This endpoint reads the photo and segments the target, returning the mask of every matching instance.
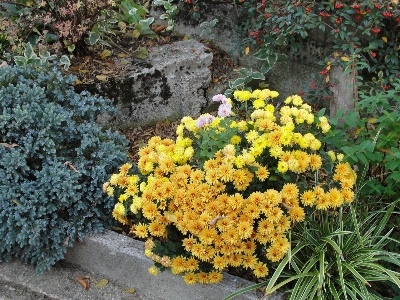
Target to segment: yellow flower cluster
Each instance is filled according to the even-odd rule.
[[[175,274],[182,274],[186,283],[218,283],[222,278],[222,271],[229,267],[241,267],[250,269],[256,277],[262,278],[269,275],[265,260],[276,262],[281,260],[291,248],[286,234],[293,223],[303,221],[306,215],[302,206],[313,206],[324,211],[351,202],[354,196],[352,189],[357,177],[349,164],[341,162],[343,157],[337,155],[337,162],[331,187],[327,192],[321,185],[302,192],[295,183],[283,183],[280,190],[269,185],[270,172],[298,174],[317,171],[322,167],[323,159],[316,153],[321,147],[321,142],[311,133],[302,134],[298,127],[317,125],[326,133],[328,121],[321,116],[316,124],[311,108],[297,95],[287,98],[283,107],[278,111],[270,104],[264,103],[279,94],[269,90],[257,90],[252,93],[245,91],[236,91],[233,96],[240,101],[254,100],[255,109],[247,120],[231,120],[227,123],[203,114],[201,128],[198,121],[186,116],[177,128],[177,137],[175,141],[158,137],[151,138],[147,145],[139,150],[138,170],[146,179],[141,181],[137,175],[129,175],[132,165],[128,164],[121,166],[119,173],[111,176],[110,181],[104,184],[103,189],[108,195],[114,195],[117,190],[122,192],[115,196],[118,201],[113,211],[113,217],[124,224],[128,223],[127,214],[140,215],[141,220],[132,225],[131,231],[134,235],[147,240],[145,254],[154,261],[171,270]],[[194,160],[196,139],[201,131],[213,133],[211,137],[218,141],[218,133],[234,130],[233,134],[212,157],[203,161]],[[160,256],[153,252],[155,245],[153,239],[168,241],[171,226],[182,235],[182,248],[190,255]],[[213,271],[206,273],[200,268],[202,261],[212,265]],[[271,167],[264,164],[266,159],[277,164]],[[156,274],[157,270],[151,269],[151,274]],[[264,254],[260,256],[260,246]],[[330,152],[330,158],[336,155]]]

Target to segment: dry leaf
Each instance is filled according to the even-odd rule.
[[[157,33],[162,31],[168,27],[167,25],[159,25],[161,26],[157,26],[153,31]]]
[[[135,293],[135,289],[131,288],[124,291],[127,293]]]
[[[330,76],[328,75],[325,80],[327,84],[328,81],[329,83],[330,77]]]
[[[382,39],[386,44],[387,42],[387,37],[382,37]]]
[[[103,75],[97,75],[96,78],[101,81],[106,82],[107,80],[107,76]]]
[[[75,278],[75,281],[79,283],[87,290],[91,289],[90,288],[90,284],[87,280],[89,279],[89,276],[79,276]]]
[[[392,4],[393,3],[396,5],[398,5],[398,2],[400,1],[396,0],[392,0]]]
[[[76,168],[71,162],[67,161],[63,164],[66,165],[76,172],[78,173],[79,172]]]
[[[219,216],[215,218],[208,222],[208,224],[213,226],[214,225],[216,224],[218,220],[221,220],[227,217],[224,216]]]
[[[370,118],[368,121],[368,123],[374,123],[379,119],[375,118]]]
[[[65,241],[64,240],[63,246],[66,246],[64,247],[68,246],[68,243],[70,238],[68,235]]]
[[[19,146],[19,145],[14,143],[10,145],[11,144],[4,143],[0,143],[0,145],[1,145],[7,148],[13,148]]]
[[[248,54],[250,50],[250,47],[246,47],[245,50],[245,55],[249,55]]]
[[[136,39],[140,37],[140,32],[139,31],[135,29],[136,30],[132,31],[132,37]]]
[[[119,27],[121,32],[125,33],[126,31],[126,27],[127,27],[125,22],[120,22],[122,21],[118,22],[118,27]]]
[[[189,40],[189,37],[185,35],[183,38],[183,40]]]
[[[79,70],[79,73],[87,73],[90,71],[88,70],[82,69],[84,70]]]
[[[14,203],[18,206],[22,205],[16,200],[14,199],[11,201]]]
[[[122,53],[118,54],[119,59],[120,58],[123,58],[127,56],[127,54],[123,53]]]
[[[389,153],[389,154],[393,154],[393,152],[389,149],[381,148],[377,149],[382,152]]]
[[[104,59],[112,54],[112,52],[110,50],[106,49],[102,51],[99,55],[101,59]]]
[[[344,56],[343,56],[340,58],[344,61],[348,62],[350,59],[348,57]]]
[[[108,283],[108,279],[102,279],[96,283],[95,288],[99,288],[98,289],[105,287]]]
[[[81,80],[77,80],[76,79],[75,84],[78,85],[82,84],[82,81]]]

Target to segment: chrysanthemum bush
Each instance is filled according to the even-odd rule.
[[[176,128],[177,136],[176,141],[153,136],[146,146],[139,150],[140,158],[137,164],[126,163],[120,167],[120,173],[112,175],[109,181],[104,184],[104,191],[117,200],[113,213],[114,218],[130,228],[133,236],[145,239],[145,252],[156,264],[149,271],[154,274],[169,267],[174,274],[182,274],[186,283],[218,283],[222,278],[222,271],[231,268],[249,269],[258,278],[266,278],[270,266],[284,258],[291,246],[287,234],[293,224],[305,219],[305,206],[315,207],[320,210],[335,209],[353,200],[356,175],[348,163],[342,161],[343,155],[333,152],[325,153],[318,137],[330,131],[328,119],[321,114],[313,115],[312,108],[297,95],[288,97],[283,105],[274,105],[278,92],[265,89],[252,91],[235,91],[233,100],[221,95],[214,96],[213,100],[221,103],[217,115],[205,114],[196,119],[184,117]]]

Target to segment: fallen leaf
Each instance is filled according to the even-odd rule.
[[[189,40],[189,36],[186,36],[186,34],[183,38],[183,40]]]
[[[11,144],[4,143],[0,143],[0,145],[1,145],[7,148],[13,148],[19,146],[19,145],[14,143],[10,145]]]
[[[82,81],[81,80],[77,80],[76,79],[75,84],[78,85],[82,84]]]
[[[245,55],[249,55],[248,54],[250,50],[250,47],[246,47],[245,50]]]
[[[133,55],[138,58],[141,59],[145,59],[147,57],[148,53],[147,49],[143,47],[142,46],[139,50],[135,51]]]
[[[68,235],[65,241],[64,240],[63,246],[66,246],[64,247],[68,246],[68,243],[70,238]]]
[[[387,42],[387,37],[382,37],[382,39],[386,44]]]
[[[120,22],[122,21],[118,22],[118,27],[119,27],[121,32],[125,33],[126,31],[126,27],[127,27],[125,22]]]
[[[88,70],[79,70],[79,73],[87,73],[90,71]]]
[[[90,278],[87,276],[79,276],[75,278],[75,281],[79,283],[87,290],[91,289],[90,288],[90,284],[87,280]]]
[[[328,75],[325,80],[327,84],[328,81],[329,83],[330,77],[330,76]]]
[[[135,29],[134,31],[133,29],[131,36],[132,34],[132,37],[136,39],[140,37],[140,32],[139,31]]]
[[[343,56],[340,58],[344,61],[348,62],[350,59],[348,57],[344,56]]]
[[[11,201],[14,203],[18,206],[22,205],[16,200],[14,199]]]
[[[221,220],[227,217],[224,216],[219,216],[215,218],[208,222],[208,224],[213,226],[214,225],[216,224],[218,220]]]
[[[76,172],[79,173],[79,172],[76,168],[71,162],[67,161],[63,164],[66,165]]]
[[[131,288],[124,291],[127,293],[134,293],[135,291],[135,289]]]
[[[127,54],[122,53],[118,54],[119,59],[120,58],[123,58],[127,56]]]
[[[105,287],[108,283],[108,279],[102,279],[96,283],[95,288],[99,289]]]
[[[101,75],[97,75],[96,77],[98,80],[106,82],[107,80],[107,76]]]
[[[157,33],[162,31],[168,27],[167,25],[159,25],[161,26],[157,26],[153,31]]]
[[[111,51],[107,49],[106,49],[102,51],[99,55],[101,59],[104,59],[112,54],[112,51]]]

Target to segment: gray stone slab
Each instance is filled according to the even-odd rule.
[[[65,260],[102,274],[107,274],[108,279],[117,280],[122,284],[134,287],[137,291],[137,293],[147,299],[166,299],[184,300],[191,299],[195,300],[206,299],[222,299],[241,288],[253,284],[249,281],[228,274],[224,274],[224,278],[222,282],[218,284],[211,284],[203,285],[199,284],[191,285],[187,285],[179,275],[173,275],[169,270],[162,272],[155,276],[148,273],[148,268],[152,266],[153,262],[143,254],[144,248],[144,243],[130,238],[107,230],[105,233],[93,235],[85,238],[84,242],[79,244],[68,250]],[[259,299],[261,296],[253,291],[249,291],[234,298],[237,299]],[[281,299],[281,295],[274,295],[265,299],[276,300]]]

